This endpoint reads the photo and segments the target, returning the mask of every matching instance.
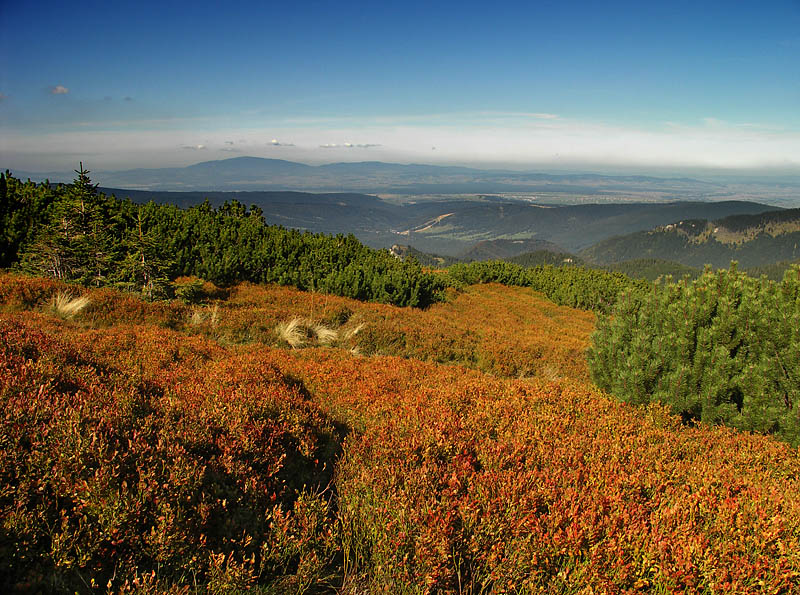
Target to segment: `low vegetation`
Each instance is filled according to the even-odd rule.
[[[191,591],[476,593],[553,592],[792,592],[800,588],[800,461],[797,450],[774,439],[701,423],[689,428],[656,402],[640,409],[615,400],[588,384],[584,355],[595,316],[553,304],[525,288],[488,284],[467,288],[450,301],[422,310],[372,304],[275,286],[238,285],[202,306],[178,300],[150,302],[107,288],[83,290],[91,303],[71,320],[52,314],[51,297],[70,288],[61,281],[0,274],[0,439],[1,513],[0,578],[6,591],[169,592]],[[339,343],[294,349],[275,337],[276,324],[294,319],[319,322],[338,333]],[[216,321],[189,322],[196,308],[217,312]],[[368,356],[352,354],[353,344],[340,343],[347,330],[361,328],[352,338]]]
[[[656,280],[661,277],[671,276],[678,279],[687,276],[694,278],[698,277],[702,272],[702,270],[687,266],[676,262],[672,262],[659,259],[634,259],[615,263],[604,267],[605,269],[622,273],[632,278],[640,279],[644,279],[651,282]]]
[[[65,319],[71,319],[80,313],[90,304],[91,300],[86,296],[80,296],[74,297],[66,291],[62,291],[55,294],[52,299],[50,304],[50,308],[53,313],[58,316]]]

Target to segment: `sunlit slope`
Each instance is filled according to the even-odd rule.
[[[395,307],[300,291],[285,287],[244,284],[232,288],[225,299],[207,299],[204,304],[188,305],[176,301],[148,303],[109,289],[81,290],[92,301],[76,320],[80,325],[105,326],[122,322],[151,323],[193,334],[203,334],[226,344],[258,343],[287,346],[276,329],[279,323],[296,319],[321,324],[339,333],[334,345],[365,355],[397,355],[444,363],[458,363],[503,376],[532,376],[589,378],[584,355],[594,323],[594,314],[555,305],[529,289],[490,284],[470,287],[447,302],[434,305],[425,310]],[[0,278],[0,308],[45,310],[55,294],[71,291],[77,295],[77,288],[55,282],[3,274]],[[313,338],[305,344],[312,346],[319,344]]]
[[[82,590],[86,584],[160,592],[196,584],[214,591],[235,591],[258,585],[276,592],[403,592],[416,593],[757,592],[790,593],[800,588],[800,458],[797,451],[770,438],[703,426],[687,429],[657,406],[644,411],[620,404],[583,382],[582,351],[592,327],[592,315],[552,305],[524,289],[481,285],[426,311],[415,311],[279,289],[239,285],[226,300],[197,306],[143,302],[109,290],[85,291],[92,302],[78,313],[54,312],[49,303],[63,285],[7,275],[0,278],[0,405],[3,411],[0,455],[3,581],[10,588]],[[273,331],[277,323],[298,317],[323,322],[342,335],[328,348],[309,336],[306,348],[293,349]]]
[[[345,417],[356,432],[346,440],[345,454],[337,471],[341,518],[352,546],[353,572],[374,590],[393,585],[425,585],[458,592],[458,584],[498,592],[586,592],[590,587],[598,591],[705,592],[789,591],[798,588],[800,506],[796,500],[798,454],[777,441],[717,428],[685,429],[663,409],[637,410],[620,404],[583,384],[491,379],[476,372],[393,358],[353,359],[331,354],[322,359],[305,354],[290,367],[330,409]]]
[[[234,336],[241,336],[260,324],[266,328],[260,339],[266,342],[272,340],[270,322],[300,317],[325,321],[334,329],[338,323],[345,330],[361,327],[347,345],[361,354],[401,355],[429,361],[458,363],[506,376],[560,375],[587,378],[584,355],[593,326],[594,314],[555,305],[528,289],[489,284],[469,288],[446,303],[436,304],[424,310],[368,304],[331,296],[314,295],[284,288],[249,286],[238,286],[220,312],[221,321],[230,312],[229,329]]]

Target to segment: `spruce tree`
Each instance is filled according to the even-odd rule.
[[[106,230],[101,204],[101,198],[81,162],[79,170],[75,170],[77,178],[57,196],[50,209],[49,215],[24,256],[21,266],[28,271],[68,281],[102,284],[110,266],[111,241]]]
[[[124,243],[124,258],[117,268],[115,276],[119,282],[130,285],[149,299],[162,297],[169,282],[168,273],[171,261],[164,256],[163,250],[155,236],[146,229],[143,222],[142,210],[140,206],[133,227],[128,230]]]

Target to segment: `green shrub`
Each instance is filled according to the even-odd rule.
[[[685,419],[732,426],[744,430],[776,434],[794,445],[800,442],[800,266],[787,271],[782,283],[776,284],[764,278],[757,280],[737,271],[734,263],[730,270],[706,271],[698,280],[656,283],[649,293],[633,292],[624,294],[610,316],[600,317],[588,356],[590,371],[596,384],[626,402],[641,404],[659,401],[668,405]]]
[[[493,282],[505,285],[529,287],[543,294],[557,304],[577,308],[602,312],[608,312],[614,305],[622,292],[629,289],[644,290],[648,285],[645,281],[631,279],[623,274],[572,266],[555,267],[550,265],[527,267],[503,261],[486,261],[452,265],[448,270],[449,276],[457,282],[467,284],[488,283]]]
[[[196,277],[181,277],[172,282],[174,290],[175,296],[179,299],[188,304],[196,304],[206,298],[203,287],[204,283],[203,280]]]

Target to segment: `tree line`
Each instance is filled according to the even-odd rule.
[[[529,267],[504,261],[481,261],[467,264],[457,264],[450,267],[447,272],[453,279],[465,284],[487,283],[494,282],[506,285],[528,287],[543,294],[549,299],[558,304],[580,309],[607,312],[614,306],[620,294],[626,289],[643,290],[649,285],[645,280],[635,280],[621,273],[586,268],[581,266],[556,266],[545,264]]]
[[[0,266],[86,285],[111,285],[138,292],[150,298],[169,296],[171,279],[183,276],[196,276],[222,286],[242,281],[282,284],[359,299],[403,306],[424,307],[442,298],[445,284],[441,277],[425,271],[413,258],[401,262],[386,251],[367,248],[352,235],[325,236],[267,224],[260,209],[232,200],[215,209],[208,201],[187,209],[151,202],[142,205],[99,192],[82,165],[71,185],[24,182],[7,173],[0,175]]]

